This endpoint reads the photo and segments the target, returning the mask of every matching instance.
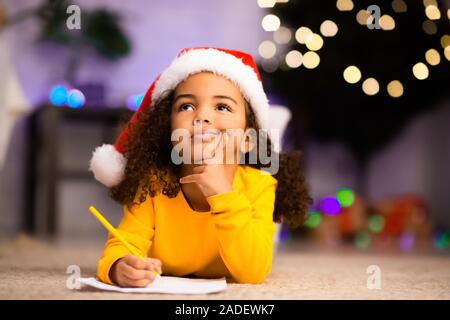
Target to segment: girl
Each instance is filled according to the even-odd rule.
[[[104,145],[96,149],[91,160],[90,169],[97,179],[109,187],[112,198],[124,206],[124,216],[118,228],[122,234],[146,259],[135,258],[111,234],[105,245],[103,255],[98,264],[98,278],[106,283],[130,287],[143,287],[154,281],[153,271],[166,275],[232,278],[239,283],[261,283],[270,272],[272,261],[272,243],[276,222],[281,222],[290,227],[300,226],[311,202],[299,164],[299,153],[275,154],[270,138],[263,129],[267,129],[268,103],[256,65],[249,54],[228,49],[199,47],[182,50],[172,63],[150,86],[140,106],[114,146]],[[267,154],[274,164],[263,160],[262,146],[267,146]],[[174,139],[174,132],[186,132],[182,139]],[[265,170],[274,165],[279,170],[272,175]],[[263,134],[241,135],[232,133],[250,131]]]

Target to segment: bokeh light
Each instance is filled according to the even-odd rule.
[[[56,106],[61,106],[67,103],[68,91],[66,87],[62,85],[56,85],[51,88],[51,89],[49,97],[51,103]]]
[[[354,193],[351,189],[347,188],[340,188],[336,194],[336,198],[339,203],[341,207],[348,207],[352,205],[354,201],[355,197]]]
[[[394,11],[398,13],[403,13],[407,11],[407,4],[402,0],[394,0],[391,5]]]
[[[258,0],[257,2],[259,7],[264,8],[271,8],[275,6],[273,5],[275,5],[277,1],[275,0]]]
[[[373,215],[368,218],[368,228],[371,232],[375,233],[379,233],[383,230],[384,226],[384,217],[380,215]]]
[[[142,93],[140,94],[138,94],[130,96],[127,100],[127,108],[131,110],[136,111],[139,107],[144,97],[144,94]]]
[[[311,34],[313,35],[308,36],[305,42],[307,48],[312,51],[316,51],[322,48],[323,44],[323,40],[321,36],[315,33]]]
[[[307,27],[303,26],[296,30],[295,37],[296,40],[301,44],[305,44],[307,40],[311,37],[313,33],[312,30]]]
[[[320,207],[320,211],[326,214],[331,215],[336,215],[340,212],[341,208],[341,206],[335,196],[328,196],[321,199],[319,207]]]
[[[308,210],[308,215],[304,223],[308,228],[312,228],[312,229],[316,228],[320,225],[321,221],[321,215],[319,211],[314,210],[310,210],[309,212]]]
[[[395,27],[395,21],[391,16],[387,15],[384,15],[379,19],[379,23],[382,29],[386,31],[389,31],[394,29]]]
[[[362,87],[364,93],[371,96],[377,94],[379,91],[379,84],[377,80],[373,78],[368,78],[363,82]]]
[[[264,30],[269,32],[272,31],[277,31],[280,26],[280,19],[275,15],[271,14],[267,14],[262,20],[262,26]]]
[[[85,104],[86,100],[84,95],[80,90],[76,89],[73,89],[68,92],[67,105],[71,108],[80,108]]]
[[[445,232],[440,232],[436,235],[435,240],[435,244],[436,248],[441,249],[446,249],[450,248],[450,230],[449,230]]]
[[[415,243],[415,237],[413,234],[406,232],[402,234],[401,235],[399,239],[400,247],[400,248],[405,251],[411,250],[414,247]]]
[[[268,41],[264,41],[259,45],[258,50],[260,56],[266,59],[272,58],[276,53],[277,48],[275,44],[271,41],[267,40]]]
[[[273,35],[274,41],[280,44],[285,44],[289,43],[292,37],[292,33],[290,29],[282,26],[276,31],[275,31]]]
[[[354,5],[352,1],[353,0],[337,0],[336,5],[337,9],[341,11],[351,11],[353,9]]]
[[[435,66],[439,64],[441,59],[440,60],[440,55],[438,51],[434,49],[429,49],[425,54],[425,58],[428,63],[433,66]]]
[[[436,20],[440,19],[441,15],[440,11],[436,5],[428,5],[427,7],[426,5],[425,12],[426,16],[431,20]]]
[[[372,22],[373,17],[370,14],[366,9],[363,9],[359,11],[356,16],[356,19],[359,24],[364,26]]]
[[[413,73],[416,78],[420,80],[423,80],[429,77],[429,72],[428,68],[424,63],[420,62],[413,66]]]
[[[354,242],[355,246],[359,249],[366,249],[370,247],[372,240],[372,239],[369,233],[365,231],[360,231],[355,234]]]
[[[302,55],[299,51],[295,50],[289,51],[286,55],[285,61],[287,65],[291,68],[297,68],[301,66],[302,62]]]
[[[320,62],[320,58],[318,54],[316,52],[312,51],[307,51],[303,56],[303,63],[304,67],[308,69],[312,69],[316,68],[319,64]]]
[[[429,34],[430,35],[436,34],[437,30],[437,26],[436,25],[433,21],[429,20],[427,20],[422,23],[422,27],[425,33]]]
[[[338,27],[335,22],[334,22],[330,20],[326,20],[321,24],[320,28],[320,32],[321,32],[323,36],[328,37],[332,37],[336,35],[338,31]]]
[[[388,94],[392,97],[397,98],[402,96],[404,92],[404,90],[403,86],[401,82],[397,80],[394,80],[390,82],[389,83],[387,86],[387,88]]]
[[[358,82],[361,78],[361,73],[359,69],[355,66],[348,66],[344,71],[343,76],[346,82],[353,84]]]

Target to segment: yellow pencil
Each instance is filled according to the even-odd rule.
[[[89,209],[90,211],[99,222],[116,238],[126,247],[128,251],[135,256],[142,258],[146,258],[140,254],[134,247],[127,242],[125,238],[121,235],[119,231],[114,228],[104,217],[94,206],[90,206]],[[153,273],[154,271],[156,277],[161,279],[161,277],[157,272],[153,270]]]

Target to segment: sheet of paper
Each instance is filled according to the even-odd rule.
[[[95,278],[81,278],[79,283],[103,290],[127,293],[156,293],[179,294],[208,294],[222,291],[226,289],[227,285],[225,277],[218,279],[199,279],[164,276],[162,276],[162,279],[156,279],[145,288],[124,288],[112,285],[109,285],[99,281]]]

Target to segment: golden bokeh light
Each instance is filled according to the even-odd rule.
[[[307,48],[312,51],[316,51],[323,47],[323,40],[321,36],[317,34],[313,33],[312,35],[308,36],[305,42]]]
[[[296,50],[292,50],[286,54],[285,61],[287,65],[291,68],[297,68],[301,66],[303,57],[301,53],[300,52]]]
[[[397,80],[393,80],[387,85],[387,89],[388,93],[391,97],[397,98],[402,96],[404,92],[404,90],[403,86],[401,82]]]
[[[349,83],[353,84],[358,82],[361,78],[361,73],[359,69],[355,66],[349,66],[344,70],[343,75],[344,79]]]
[[[308,27],[301,26],[303,27],[298,28],[295,34],[295,37],[298,43],[299,42],[301,44],[305,44],[306,40],[310,38],[313,33]]]
[[[449,46],[445,48],[444,51],[444,55],[449,62],[450,60],[450,46]]]
[[[438,51],[434,49],[429,49],[425,54],[425,58],[428,63],[433,66],[435,66],[439,64],[441,59]]]
[[[440,11],[436,5],[428,5],[427,7],[426,5],[425,12],[426,16],[431,20],[436,20],[440,19],[441,15]]]
[[[377,80],[373,78],[369,78],[365,80],[362,85],[362,90],[363,88],[364,93],[371,96],[377,94],[379,91],[379,84]]]
[[[420,62],[418,63],[417,63],[413,66],[412,70],[415,77],[420,80],[423,80],[429,77],[429,72],[428,68],[424,63]]]
[[[353,0],[337,0],[336,5],[336,6],[339,11],[350,11],[353,9],[354,5],[352,1]]]
[[[364,9],[362,10],[361,10],[357,13],[356,18],[357,22],[361,25],[366,25],[370,23],[372,19],[372,17],[368,11]]]
[[[423,5],[426,7],[432,5],[437,6],[437,1],[435,0],[423,0]]]
[[[319,64],[320,62],[320,58],[318,54],[316,52],[312,51],[307,51],[303,56],[303,63],[304,67],[308,69],[312,69],[316,68]]]
[[[320,32],[321,32],[323,36],[328,37],[332,37],[336,35],[338,31],[338,27],[335,22],[334,22],[330,20],[326,20],[321,24],[320,28]]]
[[[272,31],[277,31],[280,26],[280,19],[275,15],[271,14],[267,14],[262,20],[262,26],[264,30],[269,32]]]
[[[444,49],[450,46],[450,37],[449,35],[445,35],[441,37],[440,41],[441,45]]]
[[[394,29],[395,27],[395,21],[391,16],[387,15],[382,15],[379,21],[379,23],[382,29],[386,31],[389,31]]]

